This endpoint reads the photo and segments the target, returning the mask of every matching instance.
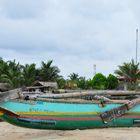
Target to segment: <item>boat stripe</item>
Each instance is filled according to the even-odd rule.
[[[95,117],[75,117],[77,118],[73,117],[69,118],[61,117],[49,117],[43,116],[45,117],[41,116],[21,116],[21,118],[33,119],[38,120],[76,120],[74,121],[79,120],[101,120],[101,118],[97,116]]]
[[[76,120],[74,121],[78,120],[76,121],[83,120],[100,120],[102,119],[98,116],[92,117],[72,117],[68,118],[62,117],[55,117],[41,116],[21,116],[20,118],[32,119],[39,120]],[[123,116],[119,118],[133,119],[140,119],[140,116]]]
[[[41,115],[46,115],[44,114],[49,115],[90,115],[94,114],[98,115],[103,113],[101,112],[16,112],[16,113],[21,115],[24,114],[31,115],[35,114],[38,115],[36,114]],[[140,112],[128,112],[125,114],[140,114]]]
[[[2,112],[0,112],[0,116],[1,116],[5,113]]]
[[[26,114],[30,115],[34,114],[38,114],[41,115],[39,114],[44,115],[44,114],[51,115],[85,115],[96,114],[100,114],[100,112],[15,112],[18,114]]]

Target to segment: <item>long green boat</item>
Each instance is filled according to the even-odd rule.
[[[99,101],[82,101],[82,102],[78,100],[72,101],[60,99],[48,99],[44,97],[43,98],[39,97],[34,98],[29,100],[17,99],[13,99],[9,100],[5,96],[6,100],[0,102],[0,119],[1,119],[11,124],[23,127],[39,129],[55,129],[59,130],[80,129],[102,128],[107,127],[131,127],[136,126],[136,127],[140,126],[140,110],[139,99],[134,99],[134,101],[133,102],[123,101],[116,101],[116,102],[101,100],[103,101],[97,100]]]

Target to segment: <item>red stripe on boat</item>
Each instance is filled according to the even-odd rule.
[[[72,117],[74,118],[70,117],[71,118],[58,117],[44,116],[21,116],[21,118],[33,119],[40,120],[76,120],[74,121],[78,120],[76,121],[81,120],[101,120],[100,116],[90,117]],[[126,118],[131,119],[140,119],[140,116],[123,116],[119,118],[125,118],[128,119]]]
[[[75,117],[71,118],[58,117],[54,117],[40,116],[21,116],[21,118],[33,119],[40,120],[101,120],[101,118],[97,116],[95,117],[79,117],[75,118],[77,117],[73,118]]]

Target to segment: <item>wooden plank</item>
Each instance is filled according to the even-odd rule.
[[[71,103],[86,104],[99,104],[100,106],[101,102],[102,101],[96,100],[89,100],[75,99],[57,99],[45,98],[41,98],[29,97],[29,100],[34,101],[39,101],[50,102],[65,103]],[[116,104],[123,104],[129,101],[130,100],[112,100],[110,101],[106,102],[108,103],[104,103],[105,105],[109,104],[113,104],[111,103]]]
[[[93,99],[98,100],[109,102],[112,102],[112,100],[106,97],[102,96],[95,95],[93,98]]]
[[[117,108],[112,109],[103,113],[100,115],[104,123],[108,123],[108,122],[117,118],[120,117],[125,114],[128,110],[127,106],[125,104]]]
[[[140,104],[140,98],[135,98],[137,99],[132,100],[127,103],[127,106],[128,110],[129,110]]]
[[[118,91],[114,90],[116,91],[112,90],[96,90],[94,91],[79,92],[70,93],[58,94],[56,94],[44,95],[44,98],[51,98],[55,99],[70,98],[81,97],[86,96],[90,96],[99,95],[102,96],[109,95],[111,96],[116,95],[120,96],[118,95],[136,95],[140,94],[140,90],[139,92],[137,91]]]
[[[112,90],[95,90],[93,91],[76,92],[69,93],[59,94],[47,94],[42,97],[47,98],[58,99],[71,98],[82,97],[87,96],[91,96],[98,97],[96,96],[95,95],[103,96],[107,95],[109,96],[116,95],[120,96],[118,95],[136,95],[140,94],[140,90],[139,92],[137,91],[118,91],[114,90],[116,91]],[[0,97],[2,100],[2,98],[4,99],[6,95],[7,100],[9,100],[8,97],[11,98],[16,98],[18,96],[16,92],[17,89],[13,90],[5,92],[0,93]],[[39,93],[33,92],[31,92],[33,94],[44,94],[41,92],[37,92]],[[30,92],[25,92],[25,91],[21,93],[23,94],[28,94],[26,95],[30,94]],[[14,97],[11,97],[12,96]],[[104,99],[105,101],[105,98]]]
[[[134,99],[132,100],[127,102],[121,106],[110,110],[105,112],[100,115],[104,123],[108,123],[110,121],[114,119],[116,119],[120,117],[126,113],[131,109],[140,104],[140,98],[136,98],[138,99]]]

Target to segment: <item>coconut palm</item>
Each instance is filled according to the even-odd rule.
[[[17,64],[15,60],[11,61],[7,61],[7,64],[9,68],[10,69],[14,71],[16,71],[20,72],[21,71],[23,66],[19,64],[21,63],[18,62]]]
[[[42,61],[42,65],[39,73],[40,77],[41,80],[46,81],[55,81],[60,78],[59,74],[60,72],[59,68],[56,66],[52,66],[52,62],[54,61],[50,60],[46,63]]]
[[[5,73],[6,73],[7,69],[8,71],[8,66],[6,62],[1,58],[0,59],[0,76]]]
[[[16,88],[21,86],[22,85],[23,77],[21,73],[21,69],[22,67],[18,62],[17,65],[14,59],[14,61],[10,61],[4,62],[1,58],[0,63],[0,80],[1,82],[5,82],[8,83],[11,87],[12,88]]]
[[[1,81],[4,82],[8,83],[12,89],[13,88],[21,87],[23,79],[23,77],[21,73],[17,71],[14,71],[10,69],[11,70],[8,70],[6,74],[2,74],[0,78]]]
[[[67,76],[69,77],[71,81],[75,81],[79,80],[79,75],[76,73],[72,73],[69,75]]]
[[[115,73],[120,76],[123,76],[127,82],[132,83],[130,84],[135,84],[140,77],[139,63],[135,64],[133,58],[132,61],[129,63],[123,63],[123,65],[117,66],[120,68],[117,70],[115,70]]]
[[[27,86],[31,86],[32,84],[35,80],[36,69],[35,68],[35,64],[29,64],[31,65],[27,64],[24,66],[23,67],[23,74],[22,72],[24,79],[24,85]]]
[[[88,84],[86,78],[81,76],[80,78],[79,76],[79,80],[77,82],[78,87],[81,89],[88,89]]]

